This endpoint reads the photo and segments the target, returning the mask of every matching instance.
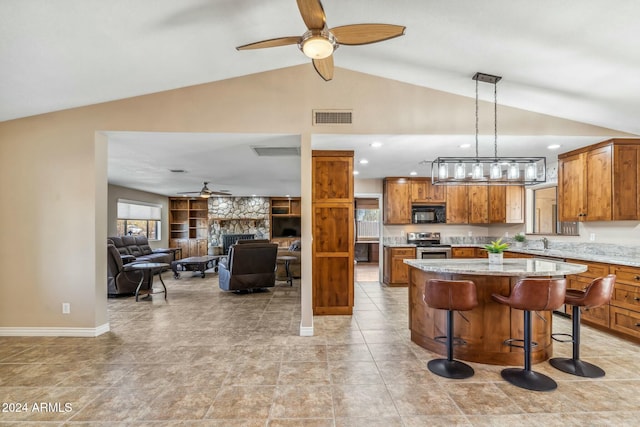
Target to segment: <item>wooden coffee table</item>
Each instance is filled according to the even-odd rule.
[[[175,280],[180,278],[179,268],[182,271],[199,271],[202,278],[205,278],[205,270],[213,268],[217,271],[218,260],[224,256],[219,255],[212,256],[190,257],[173,261],[171,263],[171,268],[174,274]]]

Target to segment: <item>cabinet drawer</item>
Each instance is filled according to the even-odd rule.
[[[619,307],[627,308],[632,310],[636,310],[640,311],[640,286],[630,285],[625,284],[616,282],[611,302],[612,305]]]
[[[610,307],[607,303],[605,305],[593,308],[583,309],[581,315],[581,319],[586,321],[600,325],[606,327],[610,327]]]
[[[592,278],[595,278],[607,276],[609,274],[610,266],[607,264],[595,263],[591,262],[587,262],[579,260],[575,260],[567,259],[566,262],[587,265],[588,270],[580,274],[580,276],[584,276]]]
[[[639,338],[640,338],[640,312],[633,311],[611,306],[610,309],[610,328],[617,331]]]
[[[611,266],[611,273],[616,275],[616,283],[624,283],[626,284],[640,286],[640,269],[635,268],[631,267],[619,266]]]
[[[452,257],[455,258],[475,258],[476,248],[472,247],[458,247],[456,248],[452,248]]]
[[[393,257],[415,258],[416,251],[415,248],[393,248],[391,253]]]

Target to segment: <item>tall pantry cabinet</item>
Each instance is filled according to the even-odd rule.
[[[313,234],[312,251],[313,275],[313,312],[317,315],[335,314],[340,315],[352,315],[354,299],[354,221],[353,170],[353,151],[316,151],[312,151],[312,230]]]

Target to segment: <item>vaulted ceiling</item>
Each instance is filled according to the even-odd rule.
[[[366,46],[342,46],[333,54],[338,67],[465,96],[474,97],[470,77],[477,71],[504,76],[499,85],[499,104],[640,135],[640,26],[636,23],[640,12],[640,2],[633,0],[531,1],[517,0],[459,0],[455,1],[415,0],[323,0],[329,28],[354,23],[382,22],[407,26],[405,36]],[[23,117],[309,63],[295,45],[268,49],[238,52],[235,46],[270,38],[301,35],[306,29],[294,0],[138,0],[134,1],[118,0],[2,0],[0,10],[0,122]],[[480,99],[491,100],[491,94],[483,93]]]

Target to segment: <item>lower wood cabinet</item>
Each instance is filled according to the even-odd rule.
[[[593,279],[611,274],[616,274],[616,281],[613,294],[610,303],[603,306],[590,309],[582,309],[581,320],[590,325],[598,326],[602,328],[630,338],[640,339],[640,268],[567,259],[568,262],[588,265],[588,270],[578,275],[567,276],[567,287],[575,289],[585,289]],[[571,314],[571,306],[566,307],[567,314]]]
[[[416,248],[412,247],[391,247],[385,246],[383,253],[383,283],[389,286],[408,286],[409,280],[409,266],[403,262],[406,259],[416,259]]]
[[[475,258],[476,256],[476,248],[474,247],[453,247],[451,252],[452,254],[452,258]]]
[[[208,253],[208,239],[170,239],[169,244],[171,248],[181,248],[181,257],[183,258],[201,256],[206,256]]]

